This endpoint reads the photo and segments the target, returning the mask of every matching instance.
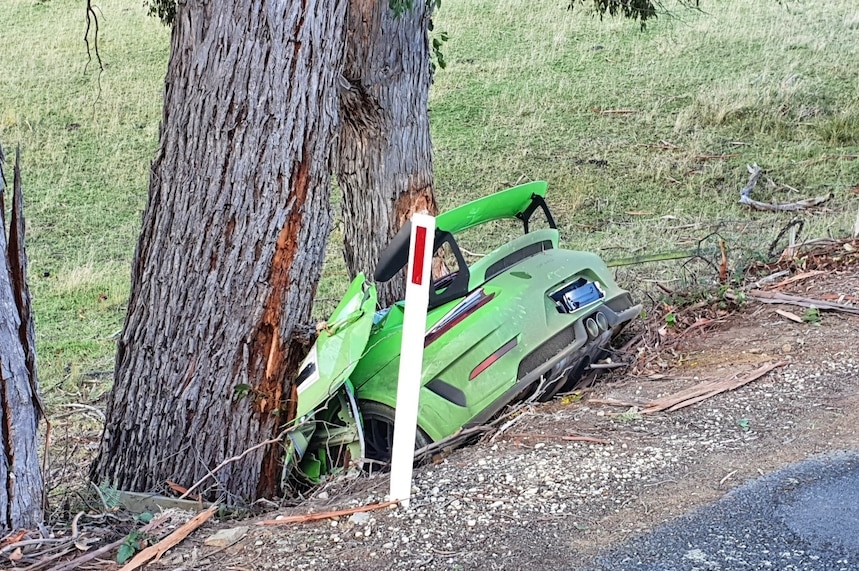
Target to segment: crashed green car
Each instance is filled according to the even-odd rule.
[[[595,254],[558,248],[559,233],[545,200],[546,182],[531,182],[477,200],[437,216],[434,251],[442,252],[450,272],[435,281],[430,292],[415,448],[426,452],[460,443],[467,428],[487,423],[511,402],[527,399],[543,401],[576,384],[592,363],[605,357],[611,338],[642,311],[627,292],[616,285],[604,262]],[[383,465],[390,461],[404,302],[376,311],[376,288],[361,275],[355,278],[301,366],[296,380],[298,397],[295,428],[288,432],[285,478],[314,482],[336,470]],[[500,221],[514,221],[522,234],[470,263],[455,237]],[[383,252],[374,275],[375,282],[388,281],[407,264],[410,230],[408,222]]]

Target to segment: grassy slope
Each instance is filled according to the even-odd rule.
[[[32,289],[35,304],[40,368],[46,389],[64,381],[70,391],[87,379],[79,373],[112,368],[115,342],[110,337],[121,328],[130,271],[130,261],[146,196],[148,165],[156,145],[164,72],[168,50],[168,31],[144,14],[138,2],[129,3],[113,0],[99,3],[100,29],[99,46],[106,70],[100,75],[96,62],[88,63],[83,36],[85,28],[84,3],[76,0],[31,1],[9,0],[0,11],[0,27],[3,31],[3,72],[0,76],[0,141],[11,158],[15,144],[21,143]]]
[[[759,162],[775,181],[800,190],[758,187],[755,198],[782,202],[833,191],[835,198],[824,211],[805,215],[808,235],[845,234],[858,208],[851,188],[859,183],[859,162],[821,158],[859,152],[859,10],[853,0],[832,0],[821,13],[819,2],[797,1],[787,4],[742,0],[706,2],[709,14],[687,13],[653,22],[643,34],[635,23],[597,19],[563,10],[562,3],[537,3],[519,0],[445,0],[435,24],[452,37],[445,49],[449,66],[437,76],[431,99],[436,171],[441,203],[445,208],[520,181],[541,178],[550,181],[550,199],[568,246],[592,249],[609,258],[689,246],[717,226],[734,249],[763,250],[790,216],[747,212],[736,204],[747,162]],[[156,146],[162,84],[168,49],[168,32],[144,14],[138,2],[100,1],[102,75],[86,64],[83,3],[77,0],[7,0],[0,15],[5,57],[0,83],[0,143],[23,145],[32,286],[36,304],[40,365],[47,389],[86,390],[89,372],[112,368],[113,335],[121,326],[131,258],[146,191],[148,165]],[[344,280],[335,243],[320,296],[336,298]],[[645,275],[669,280],[677,275],[676,265],[645,267]],[[630,115],[600,115],[593,110],[631,109]],[[700,155],[724,155],[729,158],[704,160]]]

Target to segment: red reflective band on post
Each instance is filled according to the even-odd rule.
[[[422,285],[423,279],[424,256],[426,239],[426,228],[421,226],[417,226],[416,231],[413,258],[411,282],[416,285]]]

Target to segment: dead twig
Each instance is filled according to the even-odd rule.
[[[116,549],[122,545],[128,538],[122,537],[121,539],[90,552],[88,552],[72,560],[62,563],[47,570],[48,571],[70,571],[79,567],[82,565]],[[169,516],[163,516],[154,519],[140,529],[141,532],[153,531],[170,519]]]
[[[789,285],[812,277],[827,273],[821,270],[809,270],[811,271],[804,272],[785,279],[777,283],[767,285],[761,289],[768,290],[781,289]]]
[[[184,499],[210,478],[214,477],[214,474],[226,466],[243,458],[248,454],[260,448],[281,442],[285,436],[287,432],[295,427],[281,431],[277,436],[259,443],[245,450],[241,453],[226,459],[211,470],[203,477],[186,490],[178,499]]]
[[[811,198],[805,199],[790,203],[777,204],[765,203],[752,199],[750,195],[764,171],[756,164],[751,165],[747,165],[747,169],[750,174],[749,180],[745,187],[740,191],[739,203],[758,210],[767,211],[795,211],[802,210],[823,204],[835,196],[831,193]]]
[[[635,114],[639,112],[638,110],[630,109],[603,109],[592,107],[591,110],[593,112],[600,115],[624,115]]]
[[[294,523],[302,523],[344,516],[381,509],[398,504],[398,501],[390,501],[339,510],[289,516],[284,517],[281,519],[259,521],[256,525],[261,526],[271,526],[284,525]]]

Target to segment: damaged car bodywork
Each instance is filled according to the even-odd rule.
[[[453,268],[430,287],[416,442],[416,449],[455,445],[462,430],[488,422],[507,404],[522,399],[547,400],[562,390],[572,388],[591,364],[605,356],[610,340],[642,310],[614,281],[603,261],[596,254],[559,248],[559,233],[545,200],[546,182],[531,182],[474,201],[437,216],[434,250],[446,253],[445,260]],[[295,428],[288,433],[285,476],[315,481],[332,470],[388,463],[392,444],[404,302],[375,312],[375,287],[358,275],[301,366],[297,380],[298,399]],[[525,232],[469,264],[455,236],[492,221],[515,219]],[[407,263],[410,229],[408,222],[381,255],[374,277],[379,282],[393,278]],[[538,217],[543,226],[535,230]]]

